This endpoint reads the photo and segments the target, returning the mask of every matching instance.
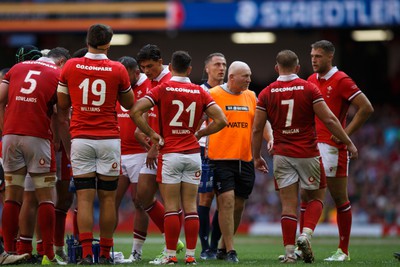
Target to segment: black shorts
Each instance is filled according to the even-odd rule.
[[[219,160],[211,161],[210,159],[210,163],[215,167],[214,172],[214,188],[218,194],[220,194],[234,189],[235,196],[247,199],[251,193],[254,185],[255,179],[255,174],[254,165],[253,161],[249,162],[234,160]]]
[[[0,162],[0,192],[3,192],[5,189],[4,171],[2,164]]]

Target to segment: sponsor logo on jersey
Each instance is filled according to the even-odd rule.
[[[100,71],[104,71],[111,72],[112,71],[112,67],[96,66],[90,66],[86,65],[76,64],[76,68],[80,69],[89,70]]]
[[[286,87],[278,88],[273,88],[271,89],[271,93],[289,92],[291,91],[304,90],[304,86],[294,86],[290,87]]]
[[[225,109],[228,111],[249,111],[249,107],[247,106],[225,106]]]
[[[246,122],[229,122],[227,126],[229,128],[248,128],[248,123]]]
[[[180,92],[187,93],[196,94],[200,94],[200,90],[196,89],[184,88],[182,88],[166,87],[166,91]]]

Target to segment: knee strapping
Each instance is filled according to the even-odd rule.
[[[117,189],[118,185],[118,179],[110,181],[107,181],[99,179],[97,181],[97,188],[98,190],[111,191],[115,191]]]
[[[96,189],[96,181],[95,177],[92,177],[88,178],[74,178],[74,183],[76,190],[91,189]]]
[[[36,176],[33,176],[32,179],[33,184],[36,189],[43,188],[49,188],[54,187],[56,183],[56,179],[57,179],[55,175],[40,175]]]
[[[14,185],[17,186],[24,187],[25,175],[21,174],[15,174],[5,173],[4,177],[5,179],[5,184],[6,186],[10,186]]]

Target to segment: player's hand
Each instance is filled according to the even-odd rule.
[[[142,147],[144,147],[147,151],[151,148],[150,139],[147,135],[141,132],[135,131],[134,135],[136,139]]]
[[[352,142],[351,145],[347,146],[347,148],[350,154],[350,159],[357,159],[358,157],[358,151],[354,144]]]
[[[332,135],[330,139],[337,144],[342,144],[342,143],[336,136]]]
[[[267,142],[267,150],[269,154],[269,155],[273,155],[274,151],[273,148],[273,144],[274,144],[273,140],[271,140]]]
[[[157,166],[158,148],[158,146],[156,145],[152,145],[147,154],[146,163],[146,167],[150,169],[155,169]]]
[[[267,165],[265,160],[261,157],[257,158],[255,158],[254,161],[255,168],[260,171],[264,173],[268,173],[269,172],[268,165]]]

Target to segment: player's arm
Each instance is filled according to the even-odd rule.
[[[365,94],[362,93],[358,95],[351,101],[351,105],[354,105],[357,109],[357,111],[352,120],[347,126],[345,130],[348,135],[350,136],[358,130],[366,121],[374,111],[373,106],[365,95]]]
[[[153,103],[147,98],[145,97],[138,100],[133,107],[130,112],[130,117],[141,131],[148,136],[149,136],[153,144],[157,144],[162,145],[163,143],[161,136],[156,133],[149,125],[143,115],[146,112],[152,107],[153,107]]]
[[[219,131],[225,127],[228,123],[227,119],[225,115],[221,109],[217,104],[213,104],[206,109],[205,112],[209,118],[213,119],[212,120],[205,128],[198,130],[195,134],[196,138],[199,140],[201,137],[210,135]]]
[[[256,169],[265,173],[268,172],[268,167],[264,159],[262,158],[261,153],[261,146],[267,119],[267,113],[264,111],[257,109],[256,108],[255,115],[253,124],[252,143],[252,147],[254,164]]]
[[[267,142],[267,147],[268,151],[271,155],[273,147],[273,134],[272,127],[269,121],[266,121],[265,128],[264,126],[263,136],[264,138]]]
[[[351,140],[342,127],[339,121],[329,108],[325,102],[326,101],[320,101],[313,104],[314,111],[318,118],[322,121],[332,134],[338,138],[342,142],[347,145],[348,150],[351,154],[351,158],[355,159],[358,157],[358,153],[357,149]]]
[[[57,122],[59,137],[63,145],[67,156],[68,154],[68,158],[70,154],[71,139],[69,129],[69,119],[71,103],[70,95],[68,93],[68,88],[62,85],[58,85],[57,92]]]
[[[6,83],[2,82],[0,85],[0,130],[3,131],[4,119],[4,115],[6,106],[8,102],[8,95],[9,85]]]
[[[119,93],[118,98],[118,100],[122,107],[123,107],[128,110],[131,110],[132,107],[134,102],[134,95],[132,90],[127,91],[129,92]]]
[[[151,148],[150,141],[149,137],[142,132],[137,126],[134,133],[135,140],[136,139],[139,143],[142,147],[144,147],[148,152]],[[144,118],[147,122],[148,117],[148,113],[146,111],[143,115]]]

